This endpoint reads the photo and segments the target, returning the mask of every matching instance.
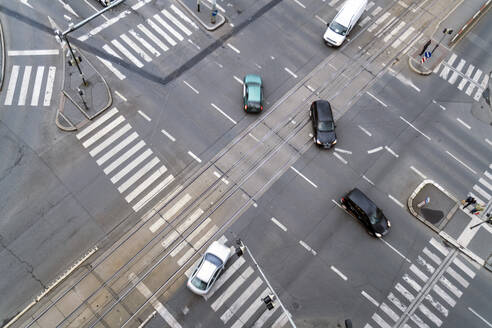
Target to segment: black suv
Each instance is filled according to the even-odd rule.
[[[312,121],[313,131],[314,136],[313,139],[316,144],[325,148],[329,148],[337,143],[337,137],[335,131],[335,126],[332,112],[330,103],[325,100],[317,100],[312,103],[310,109],[310,116]]]
[[[382,211],[363,193],[359,189],[355,188],[341,198],[342,207],[350,214],[362,222],[365,226],[367,231],[372,235],[378,238],[380,238],[388,233],[391,225],[389,220],[384,215]]]

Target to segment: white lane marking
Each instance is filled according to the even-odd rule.
[[[438,265],[440,265],[442,261],[441,260],[437,255],[432,252],[426,247],[424,247],[423,252],[427,257],[433,261]]]
[[[447,154],[453,158],[458,162],[464,166],[466,168],[472,172],[472,173],[476,174],[478,173],[466,164],[451,153],[448,151],[446,151]]]
[[[398,282],[395,286],[395,289],[410,302],[412,302],[415,298],[411,292],[407,290],[404,286],[399,283]]]
[[[418,277],[424,282],[426,282],[428,280],[428,276],[421,271],[418,267],[413,264],[410,266],[410,270]]]
[[[420,328],[430,328],[422,319],[415,314],[414,314],[409,318]]]
[[[20,89],[19,99],[18,100],[18,105],[20,106],[24,106],[26,102],[26,98],[29,86],[31,72],[32,70],[32,66],[25,66],[23,77]]]
[[[172,15],[165,9],[164,8],[161,12],[175,25],[180,29],[188,36],[190,36],[192,33],[189,29],[182,24]]]
[[[165,52],[170,49],[159,39],[149,30],[142,24],[138,24],[137,27],[158,46]]]
[[[91,132],[96,128],[113,116],[117,113],[118,113],[118,108],[114,107],[102,116],[99,119],[77,134],[76,133],[76,138],[80,140],[81,139]]]
[[[343,209],[343,208],[338,202],[333,199],[332,198],[332,202],[335,203],[335,206],[336,204],[339,208]]]
[[[248,322],[248,321],[254,313],[256,313],[259,308],[264,304],[264,303],[260,300],[264,298],[269,294],[270,290],[268,288],[264,289],[260,295],[260,299],[256,299],[241,315],[231,327],[232,328],[239,328],[243,327],[244,324]],[[267,312],[273,312],[273,310],[271,311],[264,311],[264,313]]]
[[[473,279],[475,276],[475,272],[474,272],[464,263],[458,258],[455,258],[453,261],[456,266],[471,278]]]
[[[381,12],[383,8],[379,6],[377,6],[373,11],[371,14],[373,16],[375,16]]]
[[[455,70],[451,76],[448,80],[448,84],[449,83],[452,85],[456,82],[457,78],[461,75],[457,72],[461,72],[461,71],[464,66],[466,62],[464,59],[461,59],[459,63],[455,69]]]
[[[272,309],[274,310],[268,311],[264,311],[261,316],[257,319],[251,328],[262,328],[264,325],[275,312],[279,307],[280,306],[277,306]],[[231,328],[233,328],[232,326]]]
[[[292,0],[295,2],[300,6],[305,9],[307,7],[299,1],[297,0]]]
[[[143,112],[140,110],[138,110],[138,113],[144,118],[148,121],[150,122],[151,120],[151,118]]]
[[[346,160],[341,156],[338,153],[334,152],[333,151],[333,155],[343,163],[346,164],[348,164],[348,161]]]
[[[107,147],[127,132],[131,129],[131,128],[130,124],[126,124],[108,138],[101,143],[90,151],[89,154],[93,157],[97,156],[96,155]]]
[[[215,108],[215,109],[229,120],[234,124],[237,124],[237,122],[233,119],[217,106],[213,103],[211,103],[211,106]]]
[[[166,249],[180,236],[179,233],[173,230],[161,244],[162,245],[164,249]],[[179,246],[174,249],[176,249],[180,248],[181,244]]]
[[[428,242],[432,245],[441,253],[445,256],[447,256],[449,252],[440,242],[433,238],[430,238],[432,239]]]
[[[228,286],[228,287],[211,305],[212,310],[215,312],[229,299],[232,295],[246,280],[254,271],[251,267],[248,267],[232,284]]]
[[[271,221],[284,231],[284,232],[287,231],[287,228],[274,217],[273,218],[272,216]]]
[[[315,19],[316,18],[319,20],[325,25],[327,24],[327,21],[323,20],[322,18],[317,15],[315,15]]]
[[[312,92],[315,92],[315,90],[312,86],[308,85],[305,86]]]
[[[132,40],[125,34],[124,33],[120,35],[120,38],[137,53],[139,57],[143,59],[147,62],[151,62],[152,60],[152,58],[141,48]]]
[[[48,70],[48,74],[45,91],[43,103],[43,106],[49,106],[51,102],[51,99],[53,91],[54,82],[55,78],[56,68],[55,66],[50,66]]]
[[[197,24],[196,24],[189,18],[180,10],[173,4],[172,3],[171,8],[181,19],[185,21],[191,25],[197,30],[199,30],[199,28]]]
[[[105,59],[98,56],[96,56],[105,66],[117,76],[120,80],[123,80],[127,77],[122,73],[116,68],[115,68],[111,62]]]
[[[426,179],[427,177],[417,169],[414,166],[410,166],[410,169],[420,176],[421,178]]]
[[[418,129],[412,124],[401,116],[400,115],[400,119],[401,119],[405,122],[415,130],[421,134],[430,141],[432,139]]]
[[[190,151],[188,151],[188,155],[189,155],[195,160],[199,163],[203,162],[202,161],[200,158]]]
[[[237,53],[240,54],[240,51],[235,47],[229,43],[227,43],[227,46]]]
[[[403,312],[408,308],[391,292],[390,292],[387,297],[388,300],[391,301],[392,304],[402,312]]]
[[[284,70],[288,73],[295,78],[299,77],[289,69],[290,68],[284,67]]]
[[[446,307],[443,306],[440,302],[436,300],[428,293],[425,297],[425,301],[426,300],[437,310],[445,317],[447,317],[449,313],[449,312]]]
[[[399,317],[387,304],[383,302],[381,305],[380,309],[385,313],[394,321],[396,322],[399,318]]]
[[[124,101],[126,102],[127,100],[122,94],[115,90],[114,93]]]
[[[386,244],[389,247],[399,255],[403,258],[409,263],[411,263],[411,261],[406,257],[398,250],[393,246],[390,244],[385,240],[381,238],[379,238],[379,240]]]
[[[153,21],[149,18],[147,20],[148,25],[159,34],[172,46],[176,46],[177,44],[177,42],[173,39],[164,31]]]
[[[452,307],[453,307],[456,305],[456,301],[447,293],[441,288],[436,284],[433,287],[434,292],[437,294]]]
[[[156,57],[160,56],[160,52],[159,52],[149,43],[143,38],[141,37],[139,33],[132,29],[129,30],[130,35],[131,35],[138,41],[148,50]]]
[[[299,244],[302,246],[309,252],[310,252],[314,255],[317,255],[317,252],[312,249],[308,244],[301,240],[300,239]]]
[[[138,137],[138,133],[134,132],[129,136],[127,137],[105,154],[99,158],[96,162],[99,166],[100,166],[105,163],[105,162],[116,154],[129,144]]]
[[[118,187],[118,192],[122,193],[135,183],[147,173],[155,166],[160,162],[159,158],[155,157],[151,160],[151,161],[145,164],[145,165],[129,178],[122,184]],[[168,170],[166,169],[168,168],[163,167],[164,171],[163,173]]]
[[[388,197],[392,200],[398,205],[403,208],[405,206],[393,196],[390,194],[388,194]]]
[[[144,66],[142,62],[138,59],[123,46],[118,40],[115,39],[110,42],[124,55],[135,65],[139,68],[141,68]]]
[[[185,232],[204,212],[201,208],[199,208],[193,212],[184,222],[180,224],[176,230],[177,232],[181,234]],[[223,244],[225,244],[225,240],[224,242],[220,242]]]
[[[332,265],[331,264],[330,269],[333,271],[344,280],[346,281],[348,280],[347,276],[342,273],[342,272]]]
[[[125,118],[121,115],[107,125],[106,126],[84,142],[82,144],[85,148],[89,147],[121,123],[125,121]]]
[[[304,179],[310,184],[314,187],[317,188],[319,187],[315,184],[300,172],[292,166],[290,166],[291,169]]]
[[[446,110],[446,107],[445,107],[441,105],[439,105],[442,110]]]
[[[405,76],[400,73],[395,73],[397,72],[391,69],[390,70],[397,79],[405,85],[411,87],[418,92],[422,91],[415,85],[411,79],[405,77]]]
[[[475,67],[474,65],[470,64],[465,74],[465,77],[463,77],[458,87],[459,90],[463,90],[463,89],[467,82],[470,82],[471,75]]]
[[[186,203],[192,199],[191,195],[187,193],[177,202],[162,216],[148,228],[153,233],[155,233],[161,226],[178,212]]]
[[[447,63],[449,64],[449,66],[445,65],[439,76],[444,79],[447,79],[447,77],[450,71],[450,68],[456,59],[457,57],[457,55],[453,53],[452,54]]]
[[[244,82],[236,76],[234,74],[233,77],[236,81],[242,85],[243,83],[244,85]]]
[[[358,25],[361,27],[364,27],[371,19],[371,17],[370,16],[366,16]]]
[[[343,153],[352,154],[352,152],[348,150],[345,150],[337,147],[333,150]]]
[[[199,91],[189,84],[187,81],[183,80],[184,85],[185,84],[197,94],[199,94]]]
[[[489,182],[482,178],[479,178],[479,182],[486,187],[488,188],[486,189],[492,190],[492,184],[489,183]],[[487,176],[488,174],[488,178],[492,180],[492,176],[490,176],[490,174],[486,171],[483,173]],[[489,196],[488,198],[490,198]]]
[[[439,327],[442,325],[442,321],[428,309],[425,305],[421,304],[418,307],[421,312],[431,321],[437,326]]]
[[[384,102],[379,99],[371,93],[368,91],[366,91],[366,93],[378,102],[385,107],[388,107]]]
[[[401,21],[398,25],[393,28],[390,33],[387,34],[383,39],[383,40],[385,43],[389,41],[393,36],[399,32],[401,28],[402,28],[407,24],[403,21]]]
[[[462,292],[453,284],[446,278],[443,276],[441,276],[440,281],[444,286],[456,296],[459,298],[462,296]]]
[[[219,172],[215,171],[214,170],[214,174],[217,178],[221,179],[221,181],[227,185],[228,183],[229,185],[229,181],[227,179],[223,178],[221,174]]]
[[[37,106],[38,104],[41,87],[42,83],[42,79],[44,74],[44,66],[38,66],[37,69],[35,80],[33,88],[33,93],[31,101],[31,106]]]
[[[410,36],[415,30],[416,29],[410,26],[411,27],[407,28],[405,32],[393,42],[391,46],[394,48],[396,48]],[[419,92],[420,92],[420,89],[414,85],[411,86]]]
[[[113,184],[116,183],[120,180],[141,163],[153,153],[151,149],[147,149],[146,151],[141,154],[116,174],[110,179]]]
[[[398,158],[399,156],[398,154],[393,151],[390,147],[386,146],[383,147],[391,154],[395,157]]]
[[[361,294],[373,304],[377,307],[379,307],[379,303],[371,296],[366,292],[363,290],[362,289]]]
[[[156,14],[152,17],[156,20],[170,32],[174,37],[180,41],[183,41],[184,39],[182,35],[180,34],[172,27],[165,21],[158,15],[160,14]]]
[[[472,127],[463,121],[462,121],[459,117],[455,119],[465,127],[470,130],[471,128]]]
[[[329,6],[333,7],[339,0],[332,0],[329,2]]]
[[[148,287],[141,282],[138,282],[138,278],[132,271],[128,277],[131,282],[135,285],[137,289],[146,299],[150,298],[150,302],[155,309],[171,328],[181,328],[181,326],[178,322],[166,308],[158,300],[155,296],[152,296],[152,293]]]
[[[58,55],[59,53],[59,49],[46,49],[44,50],[9,50],[8,52],[8,56],[33,56],[52,55]]]
[[[137,144],[130,149],[121,156],[114,161],[103,170],[105,174],[109,174],[110,173],[134,154],[144,146],[145,146],[145,142],[141,139]]]
[[[385,321],[376,313],[374,313],[372,317],[373,320],[382,328],[391,328],[391,325],[390,325]]]
[[[469,282],[464,279],[460,274],[456,272],[453,268],[449,267],[446,270],[450,275],[452,277],[464,287],[466,288],[469,286]]]
[[[383,147],[381,146],[367,151],[369,153],[367,154],[371,154],[379,151],[383,149]]]
[[[173,142],[177,141],[176,140],[173,136],[163,129],[161,129],[161,132],[166,136]]]
[[[209,216],[206,220],[199,224],[187,238],[180,243],[179,247],[176,248],[170,253],[171,257],[174,257],[185,247],[191,246],[191,240],[195,238],[198,234],[200,234],[202,230],[206,228],[208,224],[212,222],[210,217]]]
[[[480,319],[486,324],[490,327],[492,327],[492,324],[489,322],[484,318],[480,315],[474,310],[472,308],[468,307],[469,312],[470,311]]]
[[[435,268],[422,257],[419,255],[418,254],[417,260],[418,264],[419,264],[424,267],[427,272],[432,275],[435,271]]]
[[[420,290],[423,288],[420,285],[407,274],[404,274],[402,278],[407,284],[411,286],[415,291],[420,292]]]
[[[479,101],[480,97],[481,97],[483,92],[487,85],[488,84],[489,76],[488,74],[485,74],[480,86],[477,91],[473,98],[474,98],[475,101]]]
[[[369,184],[374,185],[374,183],[364,175],[361,177],[369,183]]]
[[[248,287],[222,315],[220,318],[226,324],[236,313],[239,309],[252,295],[263,283],[260,277],[257,277]],[[261,302],[261,300],[256,300],[257,302]]]
[[[358,125],[359,128],[370,137],[373,135],[369,132],[369,131],[362,127],[363,126]]]
[[[271,328],[281,328],[285,326],[288,321],[288,318],[286,314],[284,313],[282,313],[282,315],[278,317],[276,321],[272,324]]]
[[[199,249],[202,246],[211,238],[213,234],[215,234],[218,229],[217,225],[213,225],[200,239],[196,241],[193,245],[193,247],[195,248],[190,250],[192,251],[191,253],[192,255],[194,250],[195,249]],[[181,265],[188,259],[185,260],[181,259],[178,261],[178,265],[182,266]],[[234,252],[234,248],[231,248],[231,252]]]
[[[465,92],[466,94],[470,96],[474,89],[478,80],[482,74],[482,71],[479,69],[477,69],[472,80],[472,81],[476,83],[470,83],[470,84]]]
[[[151,190],[143,197],[132,207],[134,211],[138,211],[144,206],[161,191],[167,187],[173,180],[174,182],[174,177],[173,175],[169,175],[166,179],[161,182]],[[181,187],[180,185],[177,190],[175,192],[180,192],[178,191],[182,188]],[[171,197],[174,196],[174,192],[170,195],[167,197]]]
[[[202,297],[206,300],[210,299],[227,281],[245,262],[245,260],[244,256],[237,258],[237,260],[229,267],[227,269],[217,280],[216,282],[211,289],[208,294],[207,294]],[[251,269],[250,267],[247,268]]]
[[[479,186],[475,184],[473,187],[474,190],[476,191],[486,199],[490,199],[492,196]]]

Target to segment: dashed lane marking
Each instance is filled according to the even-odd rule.
[[[287,228],[274,217],[272,217],[271,220],[272,222],[285,232],[287,231]]]

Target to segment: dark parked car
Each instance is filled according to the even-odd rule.
[[[253,74],[249,74],[244,77],[243,82],[243,102],[244,110],[249,113],[255,113],[263,111],[263,86],[261,77],[257,75]]]
[[[332,112],[330,103],[325,100],[317,100],[312,103],[310,109],[310,116],[312,121],[314,138],[313,138],[315,143],[325,148],[329,148],[337,143],[337,139],[335,131],[335,126]]]
[[[368,232],[375,237],[380,238],[388,233],[391,225],[389,220],[385,217],[383,213],[363,192],[356,188],[345,195],[341,200],[342,207],[353,216],[362,222],[365,226]]]

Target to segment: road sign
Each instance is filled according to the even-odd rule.
[[[214,10],[212,13],[212,16],[217,16],[218,12],[218,10]]]
[[[430,58],[432,55],[432,53],[428,51],[427,50],[424,54],[424,55],[426,58]]]

